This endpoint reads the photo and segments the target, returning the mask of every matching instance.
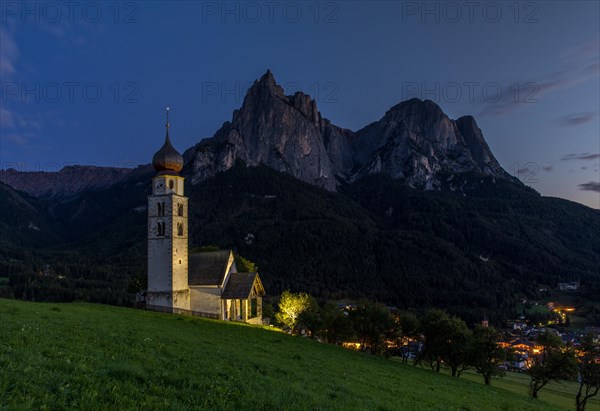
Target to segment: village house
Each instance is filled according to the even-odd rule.
[[[580,286],[580,282],[566,282],[564,283],[559,283],[557,284],[560,291],[579,291]]]

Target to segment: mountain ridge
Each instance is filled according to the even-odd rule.
[[[277,84],[271,72],[267,71],[248,91],[241,107],[233,112],[232,120],[226,122],[211,138],[205,139],[186,152],[186,158],[192,162],[192,182],[197,183],[228,169],[240,160],[251,166],[264,164],[278,171],[284,171],[303,181],[334,191],[343,183],[351,182],[370,174],[381,173],[406,180],[410,185],[430,189],[439,189],[442,185],[437,175],[443,171],[464,172],[476,172],[501,178],[511,179],[495,158],[474,118],[468,115],[452,121],[438,105],[429,100],[413,99],[401,102],[387,110],[383,117],[356,131],[349,130],[335,125],[321,115],[313,98],[301,92],[286,96],[282,87]]]
[[[25,192],[30,195],[43,198],[64,197],[70,197],[90,190],[107,188],[125,179],[132,173],[134,169],[126,168],[91,166],[73,165],[64,167],[57,172],[39,171],[22,172],[14,169],[0,170],[0,181],[16,190]]]
[[[381,118],[356,131],[338,126],[322,116],[314,99],[301,92],[286,96],[282,87],[278,85],[271,71],[267,70],[249,89],[240,108],[233,111],[231,122],[227,121],[209,138],[201,140],[184,152],[186,174],[195,185],[233,167],[238,160],[249,166],[265,165],[277,171],[283,171],[302,181],[333,191],[369,175],[381,173],[403,181],[414,187],[429,190],[441,190],[448,186],[440,176],[450,173],[474,172],[512,181],[516,184],[522,184],[519,180],[509,175],[496,160],[473,116],[464,116],[454,120],[450,119],[437,104],[429,100],[412,99],[401,102],[389,108]],[[68,198],[87,191],[107,188],[128,178],[132,170],[107,167],[81,166],[69,166],[55,173],[41,172],[21,173],[11,169],[0,171],[0,180],[16,189],[37,197],[52,198]],[[137,167],[144,172],[148,165]]]

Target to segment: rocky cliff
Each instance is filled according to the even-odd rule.
[[[403,178],[411,185],[429,189],[439,188],[440,182],[437,177],[440,172],[460,173],[465,172],[474,172],[501,177],[508,177],[491,152],[473,117],[462,117],[455,121],[450,119],[433,101],[413,99],[401,103],[391,108],[382,119],[369,125],[358,131],[352,145],[358,171],[351,176],[352,180],[368,174],[382,173],[395,178]]]
[[[437,177],[440,172],[478,172],[499,177],[508,177],[494,157],[473,117],[467,116],[452,121],[434,102],[414,99],[395,105],[379,120],[355,132],[335,125],[321,116],[313,99],[301,92],[286,97],[282,88],[277,85],[271,72],[267,71],[249,90],[240,109],[233,112],[232,122],[227,122],[209,139],[204,140],[186,153],[186,160],[191,163],[192,183],[203,181],[218,172],[228,170],[240,159],[250,166],[262,163],[276,170],[289,173],[301,180],[334,191],[340,182],[350,182],[369,174],[381,173],[397,178],[403,178],[411,185],[427,189],[440,188],[440,182]]]
[[[204,140],[197,145],[191,153],[186,153],[186,159],[192,160],[192,183],[202,181],[218,172],[230,169],[237,160],[242,160],[248,165],[253,166],[262,163],[276,170],[289,173],[301,180],[332,190],[336,188],[336,174],[341,174],[345,170],[337,164],[344,164],[344,150],[350,156],[344,135],[344,131],[322,118],[317,109],[315,101],[303,93],[297,93],[292,96],[286,96],[282,88],[276,84],[271,72],[267,72],[260,80],[255,82],[246,95],[242,107],[234,112],[231,122],[226,122],[215,134],[212,138]],[[333,157],[329,157],[330,151]]]

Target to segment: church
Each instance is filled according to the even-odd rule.
[[[152,181],[152,193],[148,198],[148,260],[146,308],[158,311],[194,315],[223,320],[238,321],[256,324],[262,324],[262,298],[265,292],[258,273],[238,272],[232,250],[194,253],[188,253],[188,199],[184,194],[184,178],[179,174],[184,164],[183,156],[171,145],[169,133],[168,108],[165,144],[155,153],[152,164],[156,173]]]

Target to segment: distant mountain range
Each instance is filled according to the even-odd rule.
[[[513,315],[517,295],[539,296],[539,288],[554,287],[558,281],[581,280],[583,296],[600,296],[600,212],[566,200],[543,197],[506,173],[496,161],[474,119],[468,116],[451,121],[434,102],[413,99],[394,106],[381,119],[357,131],[343,129],[322,118],[313,99],[301,93],[286,97],[269,71],[250,88],[241,108],[211,137],[185,151],[186,192],[190,198],[190,247],[213,244],[232,248],[258,264],[268,293],[274,295],[285,289],[304,290],[322,298],[369,297],[402,307],[441,306],[474,322],[484,316],[493,320]],[[132,303],[132,292],[144,287],[146,256],[146,201],[153,172],[149,165],[130,170],[92,167],[68,167],[57,173],[22,173],[11,170],[0,172],[0,177],[0,229],[0,277],[9,277],[9,285],[0,285],[0,295],[31,299],[76,299],[123,304]]]
[[[32,196],[44,198],[61,198],[73,196],[91,190],[107,188],[125,179],[132,173],[132,169],[126,168],[122,168],[87,166],[67,166],[57,172],[47,172],[43,171],[31,172],[20,172],[12,168],[5,170],[0,170],[0,181],[8,185],[17,190],[25,192]]]

